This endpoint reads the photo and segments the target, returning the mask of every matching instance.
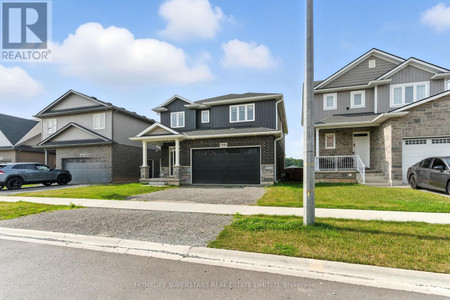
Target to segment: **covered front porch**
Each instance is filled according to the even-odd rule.
[[[140,168],[140,182],[155,185],[179,185],[182,180],[180,157],[180,142],[184,139],[184,135],[169,128],[159,123],[155,123],[135,137],[130,139],[133,140],[142,142],[142,164]],[[161,147],[166,144],[169,144],[169,159],[168,168],[160,166],[160,178],[151,178],[150,173],[150,166],[148,166],[148,161],[147,152],[148,144],[152,144]],[[166,168],[168,170],[162,170]]]

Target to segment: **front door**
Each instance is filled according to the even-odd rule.
[[[169,147],[169,176],[173,176],[174,175],[173,171],[173,167],[175,163],[175,147],[171,146],[173,147]]]
[[[353,152],[355,155],[359,155],[366,168],[370,168],[370,133],[368,132],[354,132],[353,135]]]

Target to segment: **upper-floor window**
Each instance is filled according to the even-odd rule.
[[[390,101],[391,107],[401,106],[407,104],[420,100],[429,96],[429,82],[420,82],[416,83],[400,84],[395,85],[391,85],[391,92]]]
[[[210,111],[208,110],[204,110],[202,111],[201,112],[201,123],[209,123],[210,121]]]
[[[174,112],[170,114],[171,118],[171,119],[170,123],[172,128],[178,128],[185,127],[185,112]]]
[[[245,105],[240,105],[230,106],[230,121],[231,123],[236,122],[242,122],[255,121],[255,104],[243,104]]]
[[[105,129],[106,127],[106,114],[104,113],[100,113],[98,114],[94,114],[93,117],[93,129],[98,130]]]
[[[337,93],[333,93],[329,94],[324,94],[323,97],[323,109],[326,110],[336,110],[337,108]]]
[[[351,103],[351,108],[361,108],[365,107],[365,92],[364,90],[362,91],[353,91],[350,93]]]
[[[53,119],[47,119],[46,122],[47,129],[47,133],[51,134],[56,132],[57,130],[57,119],[55,118]]]
[[[446,92],[448,90],[450,90],[450,79],[447,79],[445,82],[445,88]]]

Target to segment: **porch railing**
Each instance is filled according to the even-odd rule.
[[[349,155],[345,156],[319,156],[315,157],[315,171],[337,171],[356,170],[359,172],[362,178],[363,184],[365,183],[365,166],[361,159],[358,155]]]

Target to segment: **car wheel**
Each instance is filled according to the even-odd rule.
[[[49,182],[44,182],[43,185],[45,186],[49,186],[53,183]]]
[[[19,178],[12,178],[8,180],[6,186],[8,190],[13,190],[20,189],[22,187],[23,181]]]
[[[60,175],[62,176],[59,176],[57,181],[58,185],[67,185],[69,181],[69,177],[65,175]]]
[[[413,189],[418,189],[419,187],[417,183],[417,180],[415,175],[411,175],[409,181],[410,187]]]

